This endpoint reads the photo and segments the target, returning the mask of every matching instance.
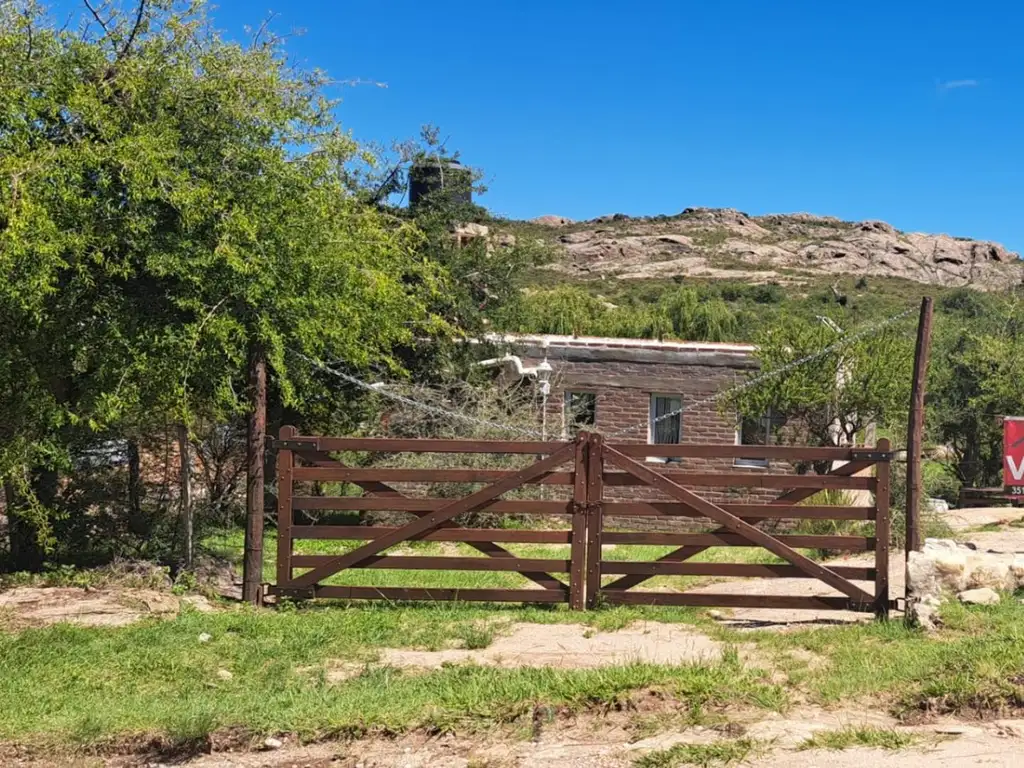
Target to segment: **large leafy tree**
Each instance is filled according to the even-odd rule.
[[[863,334],[856,328],[844,333],[834,322],[789,315],[758,335],[756,355],[762,366],[755,375],[759,380],[723,401],[725,408],[747,418],[760,418],[768,412],[783,415],[787,426],[778,433],[781,439],[803,444],[832,445],[842,442],[853,442],[871,426],[896,426],[904,423],[909,401],[913,355],[911,341],[899,326],[889,326],[876,333]],[[798,365],[793,363],[811,356],[815,358]]]
[[[416,251],[422,240],[417,228],[380,210],[360,196],[354,164],[375,162],[338,124],[325,75],[291,67],[278,40],[262,28],[247,45],[222,40],[210,26],[201,3],[152,0],[128,7],[89,8],[83,26],[56,27],[34,3],[0,5],[0,410],[0,477],[19,494],[18,511],[28,514],[30,468],[59,466],[78,432],[143,424],[156,417],[186,422],[196,410],[220,415],[250,411],[249,378],[266,365],[271,389],[282,403],[322,411],[331,387],[290,351],[360,367],[399,368],[393,349],[444,327],[429,308],[439,291],[439,273]]]

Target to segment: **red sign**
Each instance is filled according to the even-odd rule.
[[[1004,453],[1003,468],[1004,490],[1007,496],[1018,498],[1024,498],[1024,417],[1004,417]]]

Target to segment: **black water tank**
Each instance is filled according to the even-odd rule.
[[[472,204],[472,175],[470,170],[454,160],[433,158],[414,163],[409,172],[409,205],[414,208],[436,196],[455,204]]]

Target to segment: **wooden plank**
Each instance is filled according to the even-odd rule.
[[[403,453],[450,453],[479,454],[486,453],[503,454],[548,455],[562,449],[570,443],[562,441],[514,441],[406,438],[349,438],[306,436],[295,436],[288,439],[288,443],[299,443],[311,450],[326,452],[342,452],[346,451]],[[299,445],[288,445],[291,449],[300,450]]]
[[[812,489],[793,489],[781,495],[771,502],[768,506],[786,507],[800,503],[813,496],[816,491]],[[684,546],[661,557],[658,561],[679,562],[687,560],[706,550],[707,546]],[[748,505],[746,509],[741,505],[719,505],[724,509],[748,522],[754,519],[763,519],[758,505]],[[874,519],[875,512],[873,508],[835,508],[839,509],[866,510],[866,516],[847,518],[836,516],[827,507],[802,507],[803,513],[808,518],[812,519],[809,510],[822,510],[831,519]],[[873,462],[864,462],[859,461],[848,463],[831,470],[830,474],[838,476],[849,476],[872,466]],[[628,575],[614,581],[605,588],[610,589],[628,589],[644,582],[649,577],[633,575]],[[729,533],[728,528],[717,528],[713,533]],[[786,513],[779,516],[786,517]]]
[[[544,575],[548,572],[568,573],[570,569],[570,560],[522,558],[517,558],[510,554],[506,556],[492,557],[401,556],[376,555],[368,557],[349,567],[355,569],[415,570],[433,571],[475,571],[540,572]],[[337,555],[303,555],[295,554],[292,559],[293,568],[319,568],[331,563],[336,559]],[[552,578],[556,588],[564,588],[564,584]]]
[[[570,609],[582,611],[585,607],[585,585],[588,512],[587,501],[587,480],[586,467],[588,443],[587,433],[581,432],[575,444],[574,476],[571,556],[570,587]]]
[[[675,484],[687,486],[716,487],[745,487],[775,489],[820,489],[874,490],[875,479],[870,477],[849,477],[833,475],[777,475],[735,472],[712,473],[679,471],[664,471],[655,469],[663,465],[654,463],[650,466],[645,465],[648,471],[670,480]],[[648,485],[626,472],[606,472],[604,476],[605,485],[618,487]]]
[[[554,577],[548,572],[557,572],[564,573],[570,570],[570,561],[556,560],[538,560],[535,562],[555,562],[565,564],[555,568],[544,568],[540,567],[535,570],[530,567],[514,568],[525,577],[546,589],[564,590],[565,583]],[[506,561],[521,564],[528,559],[519,558],[511,552],[493,542],[481,542],[473,545],[477,550],[499,561]],[[497,568],[488,568],[484,570],[502,570]]]
[[[782,445],[762,446],[723,444],[661,444],[609,443],[610,446],[624,455],[636,458],[656,457],[677,458],[713,458],[758,459],[804,461],[824,460],[841,461],[853,460],[861,450],[843,447],[786,446]]]
[[[430,512],[439,509],[451,502],[452,498],[412,497],[397,496],[385,497],[294,496],[293,501],[294,509],[303,510],[372,511],[384,510],[389,511]],[[553,500],[497,500],[481,508],[481,511],[505,514],[566,514],[571,512],[570,500],[559,501]]]
[[[877,464],[877,487],[875,501],[877,512],[876,523],[875,576],[875,612],[880,619],[889,619],[889,556],[891,532],[890,511],[891,466],[887,461]],[[878,441],[878,448],[888,451],[890,445],[889,440],[884,438]]]
[[[314,597],[321,598],[382,600],[389,601],[428,601],[558,603],[566,601],[566,594],[544,589],[457,589],[361,587],[333,586],[313,586],[309,591]],[[272,590],[276,593],[287,593],[289,590]]]
[[[711,607],[736,608],[764,608],[794,610],[833,610],[870,611],[872,605],[860,603],[847,597],[820,596],[781,596],[686,593],[638,592],[603,589],[602,600],[609,604]]]
[[[448,505],[412,522],[393,532],[377,538],[295,579],[293,583],[298,587],[308,587],[333,573],[355,565],[361,561],[397,544],[433,529],[457,515],[473,511],[503,494],[524,484],[564,462],[574,454],[574,447],[570,444],[558,452],[466,497],[454,500]]]
[[[345,482],[360,483],[365,481],[389,483],[403,482],[443,483],[448,482],[471,482],[486,483],[518,476],[519,470],[446,469],[438,468],[413,469],[399,468],[353,468],[340,465],[332,466],[295,467],[294,472],[295,481],[328,482]],[[574,482],[571,472],[549,471],[531,478],[530,484],[570,485]]]
[[[922,482],[922,462],[925,400],[927,383],[927,372],[930,354],[933,311],[933,297],[926,296],[922,299],[916,340],[907,436],[906,521],[905,542],[906,552],[919,551],[922,547],[920,522]]]
[[[603,453],[610,461],[649,485],[690,505],[732,532],[744,536],[833,588],[858,601],[872,601],[873,597],[860,588],[821,565],[813,561],[764,532],[677,484],[670,479],[655,472],[643,464],[606,447]]]
[[[277,522],[277,546],[276,581],[278,585],[288,586],[292,577],[293,515],[292,497],[293,489],[293,481],[292,476],[294,461],[291,451],[286,449],[279,449],[277,459],[277,485],[278,489]],[[296,427],[284,426],[278,431],[282,439],[292,436],[297,432]]]
[[[419,541],[450,542],[495,542],[541,544],[570,544],[572,534],[567,530],[470,529],[456,528],[442,528],[412,539]],[[351,525],[317,525],[308,526],[292,526],[292,539],[343,540],[371,540],[400,529],[396,527]]]
[[[655,545],[692,546],[713,547],[717,546],[736,547],[757,547],[745,537],[729,533],[710,533],[702,534],[643,532],[604,532],[602,540],[603,544],[630,545]],[[828,535],[808,535],[785,534],[774,537],[794,548],[824,549],[855,552],[875,551],[875,537]]]
[[[873,520],[876,514],[874,507],[806,506],[777,506],[773,504],[720,504],[721,508],[739,517],[754,519],[823,519],[846,520]],[[623,517],[672,516],[705,517],[695,510],[679,502],[623,502],[605,501],[604,506],[606,516]]]
[[[601,574],[654,576],[661,575],[727,577],[754,578],[815,578],[796,566],[776,564],[761,564],[670,562],[647,561],[639,562],[605,560],[601,564]],[[874,580],[876,576],[875,569],[866,567],[831,566],[830,571],[845,578],[866,581]]]
[[[603,522],[603,489],[604,445],[602,436],[598,433],[588,433],[587,477],[587,549],[586,554],[587,562],[586,571],[585,602],[588,610],[596,607],[601,584],[601,569]]]

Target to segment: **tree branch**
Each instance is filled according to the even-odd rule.
[[[92,4],[89,0],[83,0],[85,5],[104,32],[105,37],[110,37],[111,33],[107,23],[102,18],[99,12]]]
[[[146,0],[140,0],[133,26],[121,50],[115,58],[115,62],[120,61],[129,51],[140,28],[144,15],[146,4]]]

